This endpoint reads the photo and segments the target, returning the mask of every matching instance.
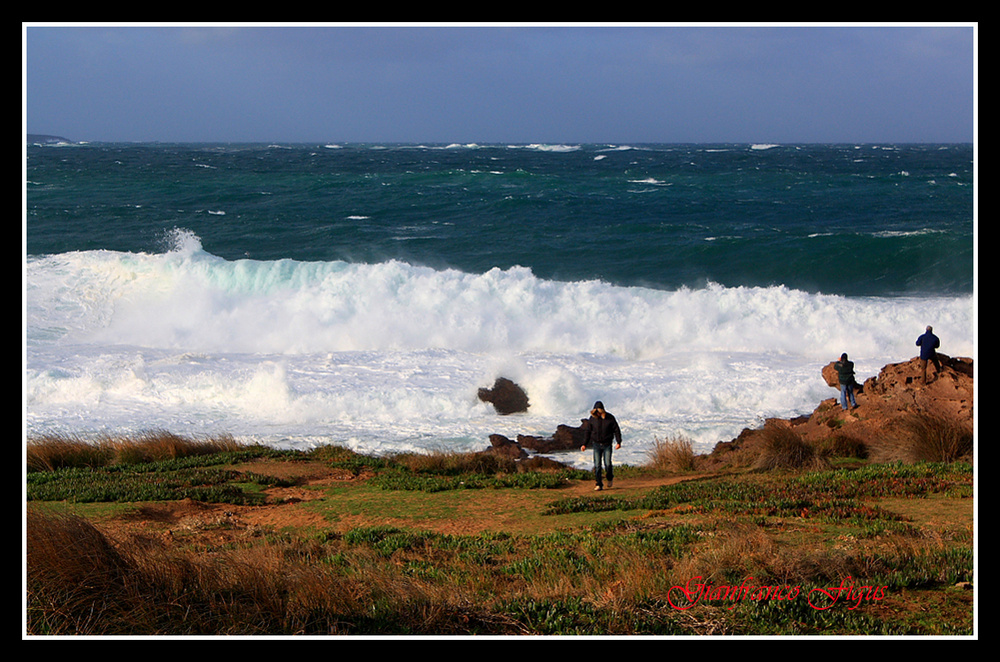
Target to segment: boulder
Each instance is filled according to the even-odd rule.
[[[827,385],[839,391],[840,387],[839,377],[835,367],[836,361],[832,361],[823,367],[821,371],[822,376]],[[856,389],[856,393],[861,393],[863,390],[863,384],[858,382],[858,389]]]
[[[826,384],[832,388],[839,390],[839,378],[834,366],[836,362],[834,361],[822,367],[821,374]]]
[[[477,395],[481,401],[492,403],[497,412],[503,415],[528,411],[529,403],[527,394],[522,387],[507,378],[501,377],[496,379],[492,389],[480,388]]]

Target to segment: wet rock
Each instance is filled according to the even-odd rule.
[[[543,437],[527,435],[518,435],[517,439],[519,444],[523,447],[539,453],[549,453],[561,451],[577,450],[583,445],[585,432],[583,427],[584,421],[580,421],[582,426],[574,427],[562,424],[558,425],[555,433],[549,437]]]
[[[509,379],[501,377],[496,379],[492,389],[480,388],[477,395],[481,401],[492,403],[497,412],[503,415],[526,412],[529,406],[528,396],[524,389]]]

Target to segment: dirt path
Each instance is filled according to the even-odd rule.
[[[335,470],[318,463],[256,462],[251,465],[237,468],[296,481],[296,486],[267,489],[268,503],[264,505],[244,506],[202,503],[190,500],[144,504],[127,514],[112,518],[102,524],[110,532],[185,538],[189,542],[219,544],[243,537],[288,529],[311,529],[324,530],[383,525],[415,526],[412,520],[395,518],[379,512],[341,516],[334,524],[318,509],[307,506],[311,502],[329,499],[326,491],[318,488],[333,486],[344,488],[363,485],[366,476],[356,477],[347,472]],[[631,496],[661,486],[702,477],[685,475],[681,477],[618,479],[613,489],[595,492],[592,481],[575,481],[563,488],[528,495],[516,490],[477,490],[469,492],[458,511],[441,518],[421,520],[418,527],[438,533],[473,534],[488,530],[516,530],[523,519],[519,514],[523,512],[526,501],[550,500],[581,496]]]

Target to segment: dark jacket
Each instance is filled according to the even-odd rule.
[[[854,363],[849,360],[839,360],[834,365],[840,384],[855,384]]]
[[[935,351],[940,345],[939,338],[931,332],[929,331],[917,338],[916,345],[920,347],[920,358],[924,360],[929,360],[935,357],[936,353]]]
[[[587,421],[585,426],[585,432],[584,445],[590,445],[591,443],[604,446],[616,442],[621,445],[622,436],[620,428],[616,418],[611,414],[605,411],[605,416],[602,418],[593,414]]]

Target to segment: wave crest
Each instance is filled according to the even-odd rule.
[[[540,279],[528,267],[496,268],[480,274],[427,268],[396,261],[373,263],[225,260],[204,252],[197,236],[177,230],[171,250],[161,256],[92,251],[32,260],[28,265],[29,299],[28,342],[83,341],[200,351],[287,353],[445,349],[482,353],[539,352],[610,355],[630,359],[656,358],[676,352],[734,352],[838,356],[844,350],[858,356],[891,356],[910,349],[913,341],[899,329],[921,329],[929,322],[965,346],[951,347],[953,353],[972,352],[973,304],[971,298],[898,299],[856,298],[808,293],[783,287],[724,287],[713,283],[698,289],[663,290],[615,286],[599,280],[564,282]]]

